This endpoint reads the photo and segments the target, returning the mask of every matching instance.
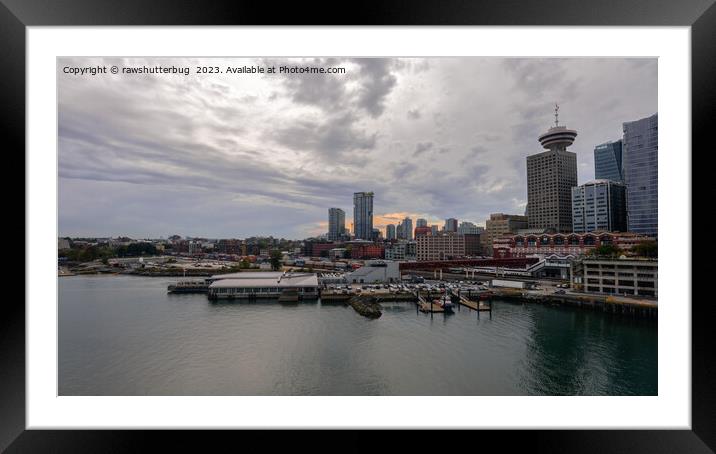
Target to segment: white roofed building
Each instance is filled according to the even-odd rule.
[[[316,273],[264,272],[240,272],[219,275],[215,275],[208,279],[210,283],[208,293],[210,299],[243,298],[247,299],[262,298],[278,298],[285,290],[296,291],[302,299],[314,299],[318,297],[318,278]]]

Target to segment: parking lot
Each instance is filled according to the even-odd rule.
[[[422,292],[436,293],[454,290],[463,292],[474,291],[483,291],[488,290],[488,282],[480,281],[461,281],[453,282],[431,281],[427,280],[422,283],[405,283],[383,284],[329,284],[324,286],[323,292],[330,294],[343,294],[348,295],[365,294],[386,295],[413,294],[418,290]]]

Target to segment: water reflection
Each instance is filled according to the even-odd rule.
[[[531,311],[534,322],[527,340],[527,352],[520,380],[522,386],[528,394],[573,395],[596,395],[613,394],[618,389],[623,394],[657,395],[657,383],[655,371],[657,358],[656,327],[652,321],[637,320],[605,314],[567,308],[553,307],[547,309]],[[635,381],[640,385],[635,387],[629,387]]]

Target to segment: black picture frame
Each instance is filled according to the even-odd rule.
[[[0,0],[0,97],[1,127],[6,146],[6,168],[25,169],[25,72],[26,26],[210,25],[441,25],[448,26],[473,25],[670,26],[690,26],[692,43],[692,141],[694,150],[710,137],[712,107],[716,102],[716,7],[713,0],[659,1],[633,0],[567,0],[470,2],[466,0],[418,1],[380,1],[341,5],[337,2],[295,2],[285,5],[254,1],[213,2],[188,0],[123,1],[97,0],[46,1]],[[492,431],[468,432],[461,440],[478,449],[490,441],[498,441],[501,450],[519,445],[546,452],[713,452],[716,448],[716,356],[712,336],[715,311],[710,298],[692,299],[692,430],[606,430]],[[177,431],[83,431],[25,430],[25,309],[18,299],[5,300],[0,318],[0,449],[10,452],[137,450],[146,449],[146,441],[160,441],[164,448],[187,447],[191,437],[200,437],[203,448],[218,442],[237,442],[232,431],[203,431],[192,433]],[[242,443],[259,441],[273,448],[284,446],[296,449],[316,436],[310,432],[282,431],[284,437],[265,433],[241,434]],[[331,438],[344,450],[373,448],[374,440],[364,432],[332,431]],[[424,449],[445,449],[444,438],[410,432],[397,434],[404,450],[416,445]],[[693,265],[694,283],[704,281],[707,270]]]

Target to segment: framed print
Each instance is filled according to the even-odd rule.
[[[25,158],[26,306],[12,305],[3,317],[2,446],[8,450],[136,448],[143,438],[166,437],[144,429],[334,429],[333,435],[365,447],[368,429],[473,429],[501,443],[536,442],[548,452],[654,450],[710,452],[714,447],[713,356],[708,298],[692,298],[692,263],[692,138],[704,138],[713,101],[715,7],[709,2],[693,2],[674,8],[629,2],[586,9],[573,2],[530,2],[518,11],[505,5],[414,4],[409,11],[392,2],[361,8],[352,17],[315,17],[295,7],[273,11],[246,2],[211,8],[158,3],[132,11],[107,2],[106,9],[78,1],[61,6],[2,1],[5,129]]]

